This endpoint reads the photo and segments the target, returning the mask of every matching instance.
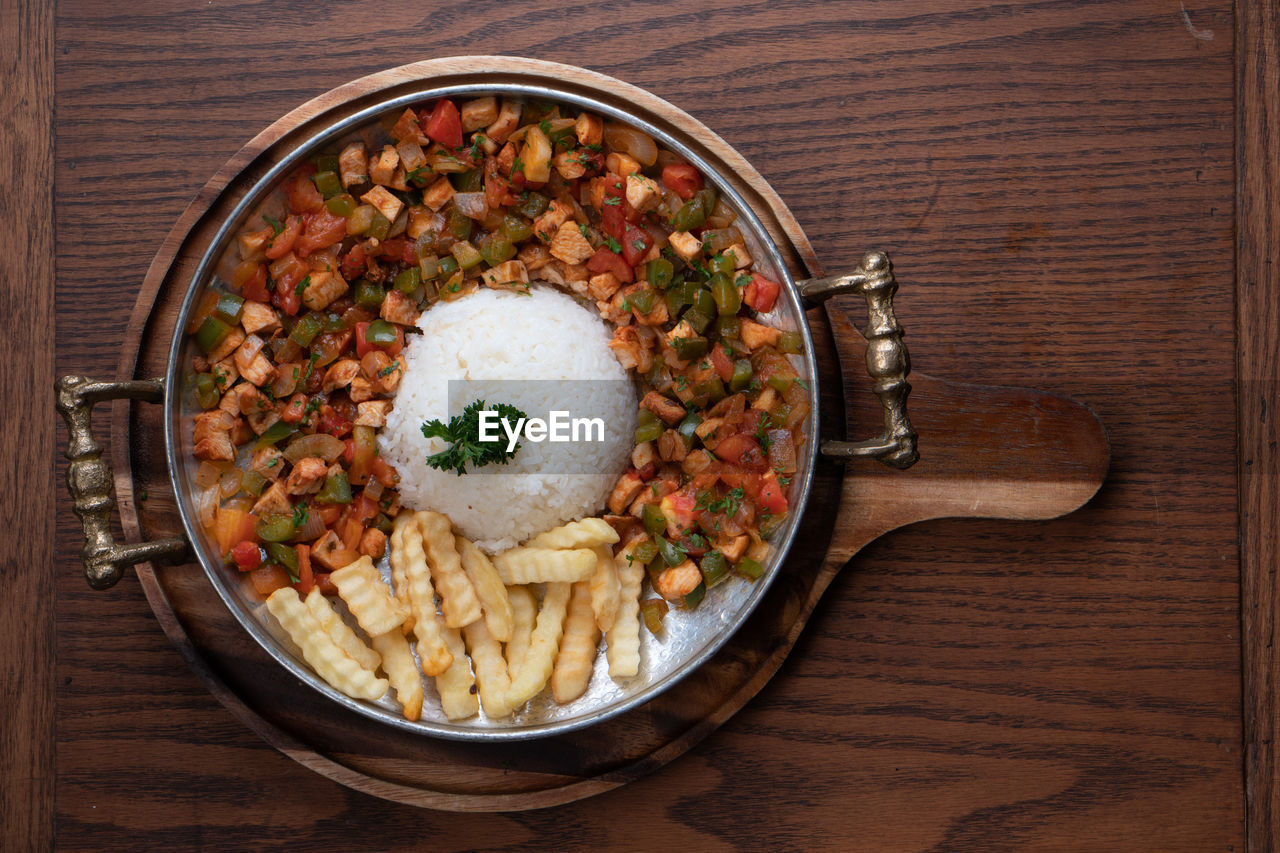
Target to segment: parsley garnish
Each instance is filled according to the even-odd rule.
[[[611,196],[604,199],[604,204],[610,206],[617,206],[621,204],[622,198],[615,196]]]
[[[514,157],[512,167],[508,177],[512,179],[517,172],[524,174],[524,164],[520,157]]]
[[[303,377],[304,382],[309,379],[321,355],[319,352],[313,352],[309,358],[307,368]],[[307,407],[310,408],[310,402]],[[319,398],[313,398],[313,400]]]
[[[599,143],[593,143],[582,146],[594,152],[598,152],[602,150],[602,145]]]
[[[295,295],[301,296],[311,282],[310,275],[307,275],[295,286]]]
[[[279,220],[264,215],[263,218],[266,223],[273,229],[273,237],[282,233],[284,229],[283,223]]]
[[[803,390],[809,390],[809,385],[803,380],[798,378],[794,380],[795,384],[800,386]]]
[[[744,287],[750,284],[752,278],[748,275],[744,274],[738,277],[734,282],[736,286],[740,287]]]
[[[440,470],[453,470],[460,476],[465,473],[468,463],[475,469],[490,464],[507,464],[520,447],[519,443],[511,453],[507,453],[507,438],[501,437],[496,441],[482,442],[479,437],[479,416],[481,411],[490,410],[495,411],[499,417],[513,422],[526,417],[525,413],[508,404],[497,404],[488,408],[484,400],[476,400],[465,408],[462,414],[454,417],[446,424],[437,419],[424,423],[421,428],[424,437],[439,437],[451,442],[451,446],[445,450],[430,456],[426,459],[427,465]]]
[[[292,518],[292,522],[295,529],[300,528],[306,523],[309,515],[306,504],[299,504],[294,510]]]
[[[620,254],[622,247],[616,240],[611,237],[607,237],[606,242],[611,251]]]

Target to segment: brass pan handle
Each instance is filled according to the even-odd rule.
[[[102,448],[93,437],[91,419],[93,405],[101,401],[128,399],[154,403],[162,403],[164,390],[161,380],[113,382],[96,382],[80,374],[60,377],[55,385],[57,409],[68,427],[68,445],[65,455],[70,462],[67,469],[67,484],[74,501],[74,508],[82,523],[86,541],[81,553],[88,584],[95,589],[107,589],[119,581],[125,568],[140,562],[181,558],[187,551],[186,541],[180,537],[133,544],[116,544],[111,533],[110,513],[115,504],[113,474],[101,457]]]
[[[907,413],[907,400],[911,387],[906,378],[910,371],[909,355],[893,310],[893,296],[897,289],[890,260],[884,252],[870,252],[864,256],[853,274],[798,282],[806,307],[815,307],[833,296],[848,292],[859,292],[864,296],[868,308],[866,363],[868,374],[875,380],[874,389],[884,409],[884,432],[878,437],[858,442],[827,440],[821,442],[819,450],[824,456],[845,460],[857,458],[874,458],[893,468],[906,469],[918,461],[917,434]]]

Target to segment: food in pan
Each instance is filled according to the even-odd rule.
[[[779,283],[758,271],[734,211],[695,168],[642,132],[566,106],[489,97],[411,108],[313,158],[290,174],[237,238],[239,259],[193,308],[188,329],[197,348],[188,384],[197,409],[191,427],[200,520],[230,567],[267,600],[317,673],[351,696],[391,689],[411,719],[423,708],[404,662],[432,677],[446,717],[505,717],[549,685],[557,702],[573,702],[585,689],[602,643],[610,677],[623,680],[640,672],[640,623],[659,636],[668,607],[696,608],[710,589],[733,577],[759,578],[772,536],[784,524],[809,412],[807,387],[795,368],[803,337],[778,321]],[[552,465],[535,439],[534,416],[556,407],[604,412],[599,439],[576,441]],[[497,396],[449,399],[454,383],[498,381]],[[509,434],[487,441],[485,419],[498,414]],[[316,603],[333,599],[349,638]]]

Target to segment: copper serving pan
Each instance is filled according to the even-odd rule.
[[[704,155],[697,137],[717,138],[690,116],[667,106],[675,122],[632,110],[629,105],[654,100],[654,96],[616,80],[576,68],[538,61],[471,57],[476,72],[458,80],[439,75],[407,80],[364,101],[335,107],[332,118],[303,139],[286,138],[261,152],[244,169],[255,178],[221,223],[210,246],[193,271],[182,279],[186,294],[169,349],[168,371],[162,379],[100,383],[83,376],[64,376],[57,382],[57,408],[68,424],[68,485],[86,534],[82,557],[88,582],[95,590],[113,586],[128,566],[145,561],[199,561],[215,590],[246,632],[287,671],[333,701],[381,724],[455,740],[497,740],[542,737],[588,726],[646,702],[701,665],[722,647],[759,603],[785,560],[805,510],[818,454],[838,459],[873,458],[893,468],[908,468],[916,459],[916,436],[906,411],[909,360],[891,304],[896,285],[889,259],[881,252],[869,252],[851,274],[796,281],[760,215],[761,199],[747,197]],[[628,683],[614,684],[598,665],[588,694],[563,708],[540,696],[515,719],[448,722],[440,713],[430,686],[421,721],[406,721],[389,698],[375,703],[352,700],[321,681],[278,634],[260,601],[233,580],[199,522],[194,500],[195,459],[190,452],[190,417],[198,409],[182,380],[183,364],[190,364],[187,318],[203,292],[217,278],[219,262],[250,215],[290,170],[317,150],[392,113],[442,97],[475,97],[484,93],[566,103],[636,126],[695,165],[734,207],[758,267],[784,283],[782,297],[770,318],[773,324],[799,331],[804,341],[801,373],[808,382],[812,411],[805,425],[806,437],[791,493],[792,510],[758,582],[721,585],[696,611],[671,613],[664,642],[643,631],[642,672]],[[186,537],[127,544],[112,539],[113,477],[91,432],[90,417],[93,403],[123,398],[164,405],[165,457]],[[868,308],[866,366],[884,410],[884,432],[862,442],[839,441],[819,435],[819,372],[805,312],[846,291],[863,294]],[[743,159],[739,168],[764,185]],[[589,87],[575,83],[586,76],[596,85]]]

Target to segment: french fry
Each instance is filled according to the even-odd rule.
[[[498,641],[503,643],[511,641],[512,611],[506,588],[489,558],[474,543],[462,536],[455,536],[455,543],[463,568],[471,582],[480,604],[489,633]]]
[[[513,621],[512,636],[505,649],[505,654],[509,672],[513,673],[521,666],[530,643],[537,613],[537,601],[530,589],[524,586],[516,586],[506,588],[513,612]]]
[[[346,695],[357,699],[376,700],[386,693],[388,682],[363,668],[334,642],[292,587],[284,587],[273,592],[266,602],[268,609],[301,650],[306,661],[318,675],[333,687]]]
[[[314,587],[304,600],[305,605],[331,639],[349,656],[363,668],[375,673],[382,660],[377,652],[367,646],[343,620],[333,608],[326,597],[320,593],[318,587]]]
[[[558,704],[566,704],[579,698],[586,690],[590,682],[597,648],[601,634],[592,605],[592,593],[588,581],[581,581],[573,584],[563,631],[550,680],[554,699]]]
[[[408,593],[408,582],[404,562],[403,538],[406,531],[415,523],[411,513],[403,512],[398,514],[393,524],[393,531],[390,537],[389,559],[395,596],[411,613],[401,627],[406,634],[412,629],[414,619]]]
[[[475,684],[464,643],[457,629],[446,628],[443,633],[453,659],[451,665],[435,679],[443,711],[450,720],[461,719],[475,715],[480,710],[477,695],[471,691]]]
[[[620,596],[620,582],[611,546],[603,545],[593,549],[596,555],[596,567],[589,579],[590,599],[596,623],[601,631],[607,631],[613,626],[618,612]]]
[[[439,676],[453,663],[453,656],[444,637],[445,628],[444,621],[436,612],[435,596],[424,548],[422,533],[417,524],[411,522],[393,533],[392,554],[403,572],[405,596],[409,603],[413,633],[417,642],[417,649],[423,671],[426,675]]]
[[[431,576],[441,598],[441,609],[445,618],[445,624],[451,628],[461,628],[481,618],[481,607],[470,580],[463,570],[448,517],[439,513],[422,511],[415,514],[416,523],[422,534],[423,543],[429,563]]]
[[[526,543],[526,547],[536,548],[567,549],[594,548],[606,544],[610,545],[619,541],[619,534],[603,518],[587,518],[557,527],[543,533]]]
[[[472,662],[481,705],[488,718],[497,719],[509,715],[512,709],[508,701],[510,682],[507,664],[499,641],[491,634],[486,621],[481,619],[463,628],[463,637]]]
[[[364,557],[332,573],[330,578],[362,628],[371,637],[400,627],[409,614],[407,609],[397,601],[368,556]]]
[[[627,559],[635,548],[634,543],[625,547],[614,559],[620,582],[619,608],[613,625],[606,633],[607,647],[606,651],[610,676],[616,679],[635,676],[639,670],[640,659],[639,652],[639,597],[645,573],[644,565],[640,561]]]
[[[413,722],[420,718],[424,697],[424,692],[421,677],[406,638],[400,629],[396,627],[382,634],[374,636],[372,640],[375,649],[381,657],[383,669],[396,692],[396,697],[402,706],[404,716]]]
[[[570,583],[586,579],[595,570],[596,558],[594,552],[589,549],[562,550],[539,548],[517,547],[495,556],[493,563],[504,583],[509,586],[513,585],[542,582],[563,582]]]
[[[545,594],[530,641],[529,647],[519,667],[512,675],[512,683],[508,698],[512,708],[518,708],[543,689],[551,675],[564,626],[565,616],[572,585],[566,582],[547,583]]]

